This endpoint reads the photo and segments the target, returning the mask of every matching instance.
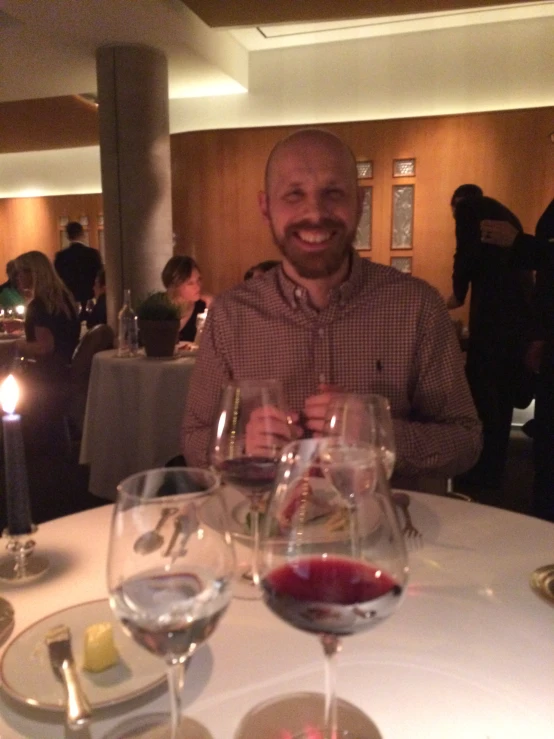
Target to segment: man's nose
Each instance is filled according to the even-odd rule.
[[[312,193],[305,198],[304,205],[304,216],[310,220],[317,222],[322,216],[326,216],[329,212],[324,197],[319,193]]]

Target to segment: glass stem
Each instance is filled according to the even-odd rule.
[[[182,715],[182,691],[184,680],[185,663],[176,662],[167,664],[167,672],[171,717],[171,730],[170,739],[177,739]]]
[[[252,560],[251,567],[253,584],[258,588],[260,583],[258,564],[260,540],[260,510],[261,502],[254,497],[251,502],[251,507],[250,511],[252,524],[253,543]]]
[[[336,679],[336,656],[340,650],[340,640],[336,635],[328,634],[324,634],[320,638],[323,647],[325,659],[325,696],[324,719],[324,732],[323,739],[338,739],[337,712]]]

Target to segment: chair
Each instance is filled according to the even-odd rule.
[[[76,431],[79,440],[82,434],[90,374],[94,355],[100,351],[113,348],[115,336],[113,329],[109,326],[104,324],[98,324],[84,334],[76,348],[73,355],[70,368],[70,396],[68,414],[68,420],[71,429]]]

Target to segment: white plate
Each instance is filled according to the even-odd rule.
[[[241,544],[252,545],[253,538],[246,523],[246,517],[250,508],[249,503],[241,493],[231,486],[226,485],[222,490],[230,513],[230,531],[234,538]],[[342,540],[347,529],[329,530],[326,525],[326,517],[320,517],[307,524],[311,531],[314,543],[325,544]],[[376,504],[375,511],[375,528],[379,522],[379,511]],[[209,515],[204,518],[206,524],[210,526]],[[279,541],[279,536],[274,538]]]
[[[72,649],[84,690],[93,708],[99,709],[117,704],[133,698],[160,684],[167,678],[163,660],[149,653],[125,634],[112,612],[108,600],[104,599],[85,603],[59,611],[40,620],[21,633],[8,645],[0,665],[0,676],[3,690],[16,700],[29,705],[57,712],[65,710],[63,684],[54,676],[44,639],[50,628],[62,624],[69,626],[72,637]],[[84,644],[84,632],[87,627],[97,622],[109,622],[113,624],[114,640],[121,658],[117,664],[99,673],[92,673],[82,669]]]

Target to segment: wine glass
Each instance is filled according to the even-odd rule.
[[[271,379],[262,381],[250,380],[232,382],[224,388],[216,421],[214,439],[211,452],[211,462],[224,481],[238,490],[249,500],[249,519],[253,545],[250,560],[241,575],[241,582],[247,586],[237,591],[238,596],[248,598],[260,597],[258,590],[257,556],[259,544],[259,520],[268,496],[272,489],[282,447],[291,440],[291,424],[287,413],[282,385],[279,381]]]
[[[210,736],[199,723],[181,716],[181,687],[185,664],[195,651],[213,632],[230,602],[234,557],[225,506],[219,493],[217,476],[206,470],[176,467],[150,470],[136,474],[124,480],[119,486],[111,524],[107,574],[110,605],[126,632],[141,646],[165,660],[167,666],[171,713],[171,723],[164,722],[156,736],[173,739],[206,739]]]
[[[400,604],[407,582],[408,573],[406,549],[391,502],[388,484],[382,468],[381,458],[370,445],[354,441],[347,445],[337,438],[323,438],[291,442],[284,450],[263,527],[260,550],[260,577],[264,602],[273,613],[294,627],[319,636],[325,656],[326,666],[325,711],[320,729],[322,739],[346,739],[354,736],[344,727],[337,726],[337,704],[335,692],[335,656],[339,651],[341,637],[359,633],[377,625],[390,616]],[[307,739],[308,735],[300,733],[294,739]],[[279,537],[268,533],[279,530]]]
[[[361,442],[367,443],[375,447],[381,455],[381,460],[387,479],[391,478],[396,460],[396,449],[389,401],[386,397],[376,394],[363,395],[347,394],[340,394],[335,396],[329,405],[326,417],[324,429],[325,435],[341,438],[346,444]]]

